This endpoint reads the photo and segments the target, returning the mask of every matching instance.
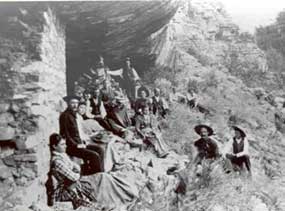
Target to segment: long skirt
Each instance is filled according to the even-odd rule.
[[[157,152],[159,157],[163,156],[167,154],[169,150],[168,147],[163,139],[161,135],[161,133],[154,131],[150,128],[146,128],[142,130],[146,138],[146,142],[150,143],[154,148],[156,152]]]
[[[75,183],[68,186],[66,186],[63,184],[59,184],[55,190],[53,196],[55,203],[56,201],[60,202],[71,201],[74,209],[76,209],[81,206],[90,207],[92,206],[93,202],[95,202],[95,196],[94,189],[91,184],[88,181],[80,180]]]
[[[84,178],[91,183],[94,187],[96,200],[95,204],[96,206],[106,210],[119,210],[123,207],[127,208],[128,207],[133,206],[139,196],[140,191],[144,186],[144,180],[140,178],[143,174],[139,170],[129,169],[125,171],[123,170],[107,173],[99,173],[95,175]]]

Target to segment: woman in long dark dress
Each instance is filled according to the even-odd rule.
[[[169,153],[168,147],[164,141],[159,130],[158,124],[156,119],[155,116],[150,113],[150,108],[147,106],[141,106],[138,110],[135,119],[135,128],[138,135],[148,144],[152,145],[158,155],[158,157],[162,158],[166,157]]]

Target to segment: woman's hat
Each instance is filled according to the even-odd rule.
[[[137,93],[138,91],[138,96],[141,97],[141,92],[144,91],[145,91],[147,97],[149,97],[150,93],[148,89],[149,88],[144,87],[146,86],[142,86],[138,89]]]
[[[200,124],[202,125],[198,125],[194,127],[195,132],[200,135],[201,135],[201,130],[202,128],[206,128],[208,132],[208,136],[210,136],[214,134],[214,132],[212,128],[206,125]]]
[[[244,137],[242,138],[246,137],[246,132],[245,134],[244,130],[237,126],[232,126],[233,129],[240,132],[242,137]]]

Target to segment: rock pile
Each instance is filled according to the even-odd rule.
[[[0,204],[1,210],[7,210],[18,205],[28,204],[38,200],[39,194],[44,194],[44,190],[43,186],[39,184],[47,172],[49,156],[46,139],[51,132],[57,129],[57,121],[59,113],[63,108],[61,98],[65,93],[65,38],[62,29],[60,29],[56,19],[50,10],[42,11],[38,14],[39,18],[35,19],[34,14],[27,10],[25,12],[13,11],[17,7],[12,7],[7,16],[3,17],[6,11],[1,12],[1,20],[5,27],[10,26],[7,30],[0,33],[0,41],[4,46],[1,50],[0,54],[2,58],[0,66],[1,70],[0,85],[1,96],[0,109],[0,167],[1,171],[0,180],[1,191],[0,192]],[[27,194],[26,190],[29,191],[36,194]],[[11,16],[14,17],[11,24]],[[59,90],[56,88],[63,87]]]

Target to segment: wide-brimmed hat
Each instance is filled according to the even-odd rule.
[[[143,86],[141,86],[138,90],[137,92],[139,97],[141,97],[141,92],[144,91],[146,92],[146,96],[149,97],[150,93],[147,87]]]
[[[245,134],[244,130],[237,126],[232,126],[233,129],[240,132],[242,137],[246,137],[246,132]]]
[[[195,125],[194,129],[197,134],[201,135],[201,130],[202,128],[206,128],[208,132],[208,136],[210,136],[214,134],[214,132],[212,128],[207,125],[201,124],[196,126]]]
[[[80,101],[80,97],[79,97],[75,95],[68,95],[64,97],[63,96],[63,100],[66,102],[70,102],[70,100],[74,100],[72,99]]]

